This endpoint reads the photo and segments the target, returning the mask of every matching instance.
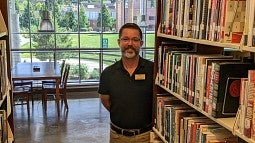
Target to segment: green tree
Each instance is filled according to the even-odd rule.
[[[36,58],[40,59],[41,61],[45,61],[47,60],[52,61],[54,60],[54,56],[52,52],[54,48],[54,34],[40,34],[38,35],[32,35],[33,43],[33,47],[36,49],[42,49],[49,50],[49,53],[45,52],[46,53],[36,53],[34,54]],[[66,34],[60,34],[62,35],[57,35],[56,40],[57,44],[58,43],[56,48],[60,49],[61,48],[70,48],[72,43],[71,39],[72,40],[70,35]],[[57,60],[62,59],[68,59],[76,55],[72,54],[73,53],[63,53],[59,52],[61,53],[57,53]]]
[[[77,18],[76,20],[75,15],[73,11],[71,10],[69,11],[67,11],[62,19],[60,20],[59,25],[62,27],[67,29],[68,30],[77,31],[77,27],[78,25]]]
[[[80,28],[88,28],[89,26],[89,21],[87,16],[86,15],[85,9],[82,3],[80,13],[80,20],[79,18],[80,22],[79,20],[80,26]]]
[[[77,64],[75,64],[70,72],[70,75],[74,76],[69,78],[73,78],[75,79],[79,77],[82,79],[88,79],[89,77],[88,66],[85,64],[81,64],[80,66]]]
[[[101,9],[101,14],[100,12],[97,20],[97,26],[100,27],[102,26],[103,30],[104,32],[106,27],[112,28],[112,27],[114,24],[114,20],[111,16],[110,13],[107,8],[105,4],[104,3]],[[102,20],[102,25],[101,22],[101,18]]]
[[[32,6],[31,7],[29,3],[27,3],[25,7],[24,12],[21,14],[20,19],[20,24],[21,28],[25,28],[27,29],[31,28],[29,26],[31,25],[38,26],[39,21],[35,18],[35,16],[33,12],[34,10]]]
[[[56,23],[59,24],[59,22],[61,18],[61,11],[60,13],[61,5],[59,3],[55,3],[55,6],[54,11]]]

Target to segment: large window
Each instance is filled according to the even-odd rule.
[[[9,3],[10,7],[9,11],[11,42],[11,53],[12,67],[15,67],[16,63],[23,62],[48,61],[60,62],[64,59],[67,63],[71,64],[69,83],[80,84],[97,84],[99,79],[99,75],[104,68],[114,63],[115,61],[120,59],[120,51],[117,42],[119,29],[124,23],[131,22],[137,23],[143,31],[144,43],[140,55],[148,59],[153,60],[153,56],[155,27],[156,5],[155,0],[108,0],[87,0],[83,1],[79,0],[10,0]],[[42,17],[48,18],[46,17],[48,16],[53,27],[53,31],[40,31]]]

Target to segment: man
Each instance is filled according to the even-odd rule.
[[[99,88],[98,92],[102,103],[105,107],[110,113],[111,124],[110,139],[110,143],[144,143],[149,142],[149,134],[151,130],[152,124],[152,112],[153,80],[153,62],[145,59],[139,56],[139,52],[143,44],[142,37],[142,32],[138,25],[131,23],[127,23],[120,28],[119,35],[118,44],[121,50],[121,60],[110,66],[105,69],[101,74]]]

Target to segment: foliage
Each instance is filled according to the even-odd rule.
[[[81,64],[79,68],[79,65],[76,64],[75,66],[74,64],[70,71],[70,75],[73,76],[69,78],[76,78],[80,77],[82,79],[88,79],[89,76],[88,71],[88,66],[85,64]]]
[[[63,27],[67,29],[68,30],[77,31],[78,23],[77,19],[75,17],[74,11],[70,9],[70,10],[65,12],[64,16],[60,19],[59,23],[60,27]]]
[[[105,31],[107,26],[108,27],[111,29],[112,29],[112,27],[115,23],[113,22],[115,22],[113,18],[111,17],[110,13],[107,8],[105,4],[104,3],[101,9],[101,13],[100,11],[97,21],[97,25],[98,27],[102,27],[103,28],[102,31]],[[102,24],[101,22],[102,20]]]
[[[54,39],[54,35],[52,34],[41,34],[39,35],[32,35],[33,43],[33,47],[36,49],[41,49],[48,50],[48,52],[38,53],[34,53],[35,57],[43,61],[50,60],[48,61],[53,61],[54,59],[54,55],[52,54],[52,50],[54,50],[54,44],[55,46]],[[56,38],[56,42],[58,43],[56,48],[70,48],[72,43],[71,42],[71,38],[69,35],[65,34],[61,35],[57,35]],[[58,53],[58,55],[56,57],[57,60],[62,59],[66,59],[71,57],[74,55],[71,53],[66,52],[68,53]]]
[[[33,10],[34,11],[33,7],[28,4],[30,3],[27,3],[24,9],[24,11],[25,12],[21,13],[20,19],[20,23],[21,27],[26,28],[28,29],[30,25],[34,25],[38,26],[39,22],[37,18],[36,20]]]
[[[85,9],[83,5],[81,5],[80,16],[80,20],[79,18],[80,25],[79,23],[80,28],[87,28],[88,31],[90,29],[88,29],[90,22],[89,24],[89,20],[87,16],[86,15]]]
[[[90,77],[88,78],[93,79],[99,79],[100,75],[99,73],[99,69],[92,69],[94,70],[90,73]]]

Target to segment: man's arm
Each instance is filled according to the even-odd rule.
[[[108,95],[99,94],[99,96],[101,100],[101,102],[108,111],[110,111],[110,96]]]

